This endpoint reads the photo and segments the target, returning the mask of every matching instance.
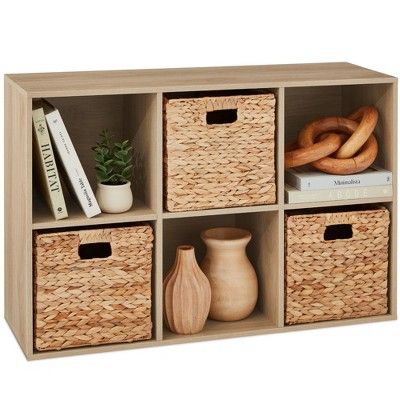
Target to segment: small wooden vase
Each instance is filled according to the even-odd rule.
[[[178,246],[176,253],[176,258],[174,263],[164,280],[164,319],[168,328],[173,332],[179,334],[192,334],[200,332],[203,328],[209,314],[211,298],[211,290],[209,281],[199,267],[196,260],[193,246]]]
[[[254,309],[258,296],[258,283],[255,271],[246,254],[246,247],[251,239],[251,233],[247,230],[235,228],[214,228],[202,232],[201,237],[207,247],[206,255],[201,265],[203,271],[207,277],[211,285],[212,297],[209,317],[216,320],[225,321],[234,321],[243,319],[250,315]]]

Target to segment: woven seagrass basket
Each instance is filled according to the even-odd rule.
[[[150,339],[152,326],[151,315],[151,280],[153,232],[149,224],[133,227],[74,231],[54,233],[36,234],[34,238],[34,265],[35,293],[34,297],[35,313],[35,346],[37,350],[57,350],[74,347]]]
[[[274,146],[275,126],[275,98],[273,94],[255,94],[228,96],[191,98],[165,99],[164,104],[164,198],[165,208],[169,211],[180,211],[255,205],[276,203]]]
[[[286,255],[285,286],[285,324],[294,324],[386,314],[388,310],[387,288],[388,284],[388,229],[390,221],[389,211],[381,207],[376,209],[340,212],[286,216],[286,241],[285,245]]]

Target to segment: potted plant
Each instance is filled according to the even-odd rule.
[[[92,150],[95,152],[96,172],[98,183],[96,195],[97,200],[102,211],[108,213],[121,213],[130,209],[132,205],[133,201],[131,186],[131,181],[133,169],[132,162],[132,147],[128,140],[121,142],[115,142],[112,137],[108,129],[104,129],[100,136],[100,140]]]

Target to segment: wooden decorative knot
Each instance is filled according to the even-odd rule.
[[[378,151],[378,145],[374,132],[378,119],[378,110],[372,106],[365,106],[360,108],[347,117],[328,117],[315,120],[307,124],[299,133],[296,144],[287,146],[285,154],[285,169],[310,164],[317,169],[326,173],[343,175],[361,172],[370,166],[376,158]]]

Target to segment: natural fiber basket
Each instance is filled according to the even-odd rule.
[[[388,243],[389,211],[382,207],[377,209],[342,212],[286,216],[285,320],[286,324],[295,324],[338,319],[353,318],[385,314],[388,310],[387,288],[388,272]]]
[[[165,186],[164,190],[165,208],[169,211],[180,211],[255,205],[276,203],[274,146],[275,126],[275,98],[273,94],[255,94],[217,97],[165,99],[164,128],[164,170]]]
[[[151,280],[153,233],[149,225],[133,227],[74,231],[42,234],[38,233],[34,236],[35,322],[35,348],[40,351],[109,343],[129,342],[151,338]]]

